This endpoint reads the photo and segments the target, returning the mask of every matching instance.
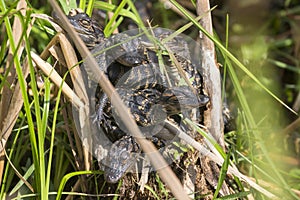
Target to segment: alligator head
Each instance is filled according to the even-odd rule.
[[[125,136],[118,140],[114,143],[113,144],[108,153],[107,159],[105,164],[104,175],[105,180],[110,183],[115,183],[123,177],[130,168],[135,162],[136,161],[141,150],[138,144],[137,144],[132,136]]]
[[[67,16],[68,19],[71,24],[80,37],[89,49],[92,49],[104,39],[104,35],[102,29],[95,20],[91,19],[88,15],[81,10],[79,9],[72,9]],[[63,29],[65,28],[61,21],[61,20],[55,12],[53,12],[52,15],[54,22],[55,22],[60,25]]]

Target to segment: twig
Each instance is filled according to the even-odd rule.
[[[2,152],[4,152],[8,162],[14,171],[17,176],[21,179],[31,192],[34,193],[34,189],[31,185],[22,175],[10,160],[4,148],[4,151]]]
[[[285,135],[286,135],[290,133],[299,127],[300,127],[300,117],[294,121],[290,124],[282,131],[284,136]]]
[[[63,82],[63,80],[58,73],[54,70],[53,69],[51,65],[43,60],[36,54],[33,52],[31,52],[31,56],[33,60],[45,74],[49,75],[49,78],[57,85],[62,85],[62,90],[63,92],[73,104],[73,105],[77,107],[77,108],[84,107],[84,105],[83,103],[74,92],[67,84]]]
[[[212,135],[223,148],[225,147],[224,140],[223,126],[224,127],[222,116],[222,110],[221,87],[220,72],[217,66],[215,59],[216,58],[215,51],[214,43],[206,36],[200,32],[200,55],[202,55],[201,63],[203,74],[204,90],[209,94],[210,100],[207,111],[205,111],[204,124]],[[209,0],[197,0],[197,12],[199,16],[204,16],[200,19],[200,23],[204,29],[211,34],[213,33],[211,14],[207,12],[209,12],[210,8],[209,4]]]

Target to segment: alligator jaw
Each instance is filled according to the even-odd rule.
[[[112,146],[108,153],[107,160],[105,164],[104,175],[105,180],[110,183],[115,183],[123,177],[126,173],[133,165],[137,159],[138,155],[141,151],[141,150],[138,144],[137,144],[132,136],[125,136],[118,140],[112,145]]]

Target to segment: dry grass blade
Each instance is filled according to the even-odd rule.
[[[75,52],[71,44],[64,34],[58,32],[50,42],[42,53],[41,52],[40,58],[34,54],[34,60],[46,75],[55,83],[57,87],[62,87],[63,92],[72,103],[81,113],[85,113],[84,115],[80,115],[81,127],[81,133],[90,133],[89,119],[87,120],[86,116],[89,116],[89,102],[81,71],[79,68],[78,60]],[[72,90],[69,86],[62,82],[62,78],[56,72],[49,63],[43,62],[51,55],[62,65],[68,68],[68,72],[70,73],[72,81],[74,87],[74,91],[70,91]],[[92,147],[92,141],[88,141],[81,149],[83,149],[84,161],[84,165],[86,170],[90,170],[92,164],[91,159],[89,153]],[[48,16],[47,20],[51,23],[51,19]],[[62,31],[60,27],[55,30]],[[53,21],[51,24],[57,26]],[[75,138],[79,137],[75,134]]]
[[[62,50],[64,55],[68,55],[69,56],[65,57],[66,63],[69,68],[69,73],[70,71],[72,81],[74,85],[74,89],[76,93],[79,97],[84,103],[85,105],[89,103],[88,96],[85,88],[84,83],[82,76],[81,71],[79,68],[79,67],[76,54],[73,49],[72,46],[66,36],[62,34],[59,34],[58,36],[60,41]]]
[[[68,55],[63,59],[59,59],[59,61],[65,63],[65,64],[69,69],[69,73],[70,71],[72,81],[74,85],[74,89],[76,93],[83,102],[84,104],[88,104],[88,96],[85,87],[83,83],[84,83],[81,72],[78,66],[78,63],[77,58],[72,46],[64,34],[58,33],[51,41],[45,49],[45,51],[41,53],[41,58],[45,60],[49,57],[52,46],[56,45],[54,44],[60,43],[63,55]],[[60,54],[61,53],[54,52],[57,50],[53,50],[51,53],[56,54],[59,58]]]
[[[282,132],[285,136],[286,135],[292,132],[298,128],[300,127],[300,117],[294,121],[285,128]]]
[[[61,87],[63,92],[72,104],[73,105],[78,109],[80,113],[85,113],[80,115],[80,119],[81,128],[83,133],[89,133],[89,126],[88,124],[89,120],[86,120],[85,116],[89,113],[88,108],[88,103],[83,102],[82,99],[84,99],[84,95],[79,98],[75,92],[74,93],[73,89],[68,86],[61,77],[54,69],[50,64],[46,62],[40,57],[36,54],[32,52],[31,51],[31,56],[36,65],[44,72],[44,74],[48,76],[54,83],[57,87]],[[84,158],[85,170],[89,170],[91,166],[89,155],[90,150],[84,148]],[[77,91],[81,92],[84,91],[85,93],[82,94],[86,94],[86,93],[85,90],[80,90],[85,87],[81,86],[83,85],[79,85]],[[91,148],[92,144],[90,140],[85,146],[86,147]],[[76,84],[76,82],[74,82],[74,87]]]
[[[114,99],[111,99],[113,105],[114,105],[125,125],[136,139],[141,146],[144,151],[148,156],[152,164],[158,172],[163,181],[167,184],[174,195],[178,199],[189,199],[189,197],[183,192],[183,188],[180,182],[176,176],[163,158],[152,143],[146,139],[141,133],[132,117],[129,113],[128,109],[123,103],[119,95],[114,95]],[[87,58],[86,59],[87,66],[91,69],[88,69],[95,74],[99,75],[98,81],[100,85],[110,98],[112,93],[116,94],[115,90],[104,74],[99,68],[97,63],[83,42],[75,32],[69,23],[66,17],[63,13],[58,5],[54,0],[50,0],[50,3],[61,19],[73,41],[74,41],[76,46],[83,58]]]
[[[39,67],[57,86],[61,86],[62,88],[63,93],[65,94],[72,103],[74,105],[79,109],[80,107],[84,107],[84,103],[78,97],[74,92],[63,80],[60,76],[53,68],[50,64],[41,59],[38,55],[33,52],[31,52],[31,55],[33,60]]]
[[[15,166],[10,160],[9,157],[8,157],[6,152],[4,148],[4,152],[7,159],[10,165],[16,174],[25,184],[32,193],[34,193],[34,190],[30,183],[25,179],[24,179],[22,175]]]
[[[33,13],[32,12],[31,17],[41,19],[48,21],[51,25],[57,32],[61,32],[62,31],[61,27],[54,22],[53,21],[52,17],[50,17],[50,16],[46,14],[37,13]]]

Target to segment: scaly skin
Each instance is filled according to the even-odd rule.
[[[132,37],[126,34],[122,33],[114,35],[109,38],[105,38],[100,27],[84,13],[81,13],[76,10],[67,15],[69,20],[91,51],[98,63],[100,68],[104,71],[122,98],[126,106],[128,106],[135,120],[147,138],[154,140],[156,139],[155,135],[165,134],[166,129],[163,129],[162,122],[170,116],[176,115],[184,111],[203,106],[207,104],[209,100],[207,96],[202,94],[202,77],[198,69],[192,64],[187,45],[183,38],[177,36],[165,44],[173,52],[176,59],[181,66],[185,76],[191,81],[192,89],[185,84],[182,85],[182,79],[180,74],[168,55],[163,54],[162,58],[165,66],[168,73],[168,77],[160,71],[156,50],[153,49],[154,45],[144,36],[138,37]],[[113,143],[111,148],[108,153],[104,171],[104,176],[107,181],[113,183],[117,182],[127,171],[132,166],[141,150],[133,137],[129,135],[122,123],[118,118],[118,113],[114,113],[110,102],[105,93],[99,88],[97,93],[96,112],[96,116],[95,120],[99,126]],[[161,29],[154,29],[155,38],[160,41],[169,36],[172,32]],[[92,74],[87,71],[92,81],[97,74]],[[54,17],[60,24],[58,19]]]

